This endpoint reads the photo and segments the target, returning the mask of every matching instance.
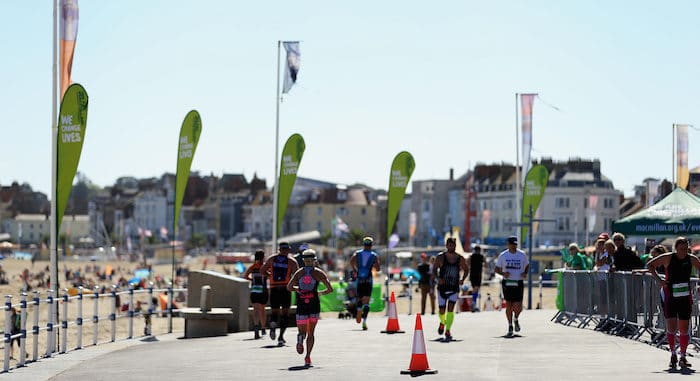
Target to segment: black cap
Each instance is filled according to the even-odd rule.
[[[511,236],[507,238],[507,243],[510,244],[517,244],[518,242],[517,237],[515,236]]]
[[[285,241],[281,242],[280,241],[278,245],[279,249],[289,249],[291,248],[289,243]]]

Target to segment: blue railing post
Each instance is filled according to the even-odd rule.
[[[67,319],[68,311],[68,290],[64,288],[62,298],[63,303],[62,308],[62,312],[61,329],[63,333],[63,339],[61,342],[61,349],[60,353],[67,353],[68,323],[68,317]]]
[[[12,295],[6,295],[5,298],[5,308],[4,306],[5,314],[4,343],[4,360],[3,371],[8,373],[9,369],[11,344],[12,321],[11,316],[12,302]]]
[[[23,291],[20,296],[20,308],[21,312],[20,317],[20,353],[18,367],[24,366],[26,359],[26,339],[27,307],[27,294]]]
[[[40,295],[39,291],[34,291],[33,303],[34,307],[34,317],[32,331],[33,338],[33,342],[32,357],[33,361],[38,361],[38,349],[39,327],[40,301]]]
[[[99,299],[99,287],[95,285],[93,296],[94,296],[93,301],[94,299],[93,310],[93,316],[92,320],[93,324],[93,345],[97,345],[98,337],[98,333],[99,313],[98,309]]]
[[[129,287],[129,291],[128,314],[128,335],[127,339],[129,339],[133,338],[133,330],[134,308],[134,284],[130,282]]]
[[[83,323],[83,293],[84,289],[82,286],[78,288],[78,297],[77,316],[76,320],[77,332],[77,342],[76,349],[82,349]]]
[[[111,322],[111,342],[114,342],[116,339],[116,313],[117,309],[116,308],[116,285],[111,285],[111,314],[109,315],[109,319]]]

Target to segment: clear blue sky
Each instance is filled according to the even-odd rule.
[[[693,1],[656,2],[559,1],[343,2],[289,2],[80,0],[80,22],[72,78],[86,87],[90,97],[87,133],[79,169],[98,185],[111,185],[119,176],[151,177],[175,171],[177,139],[182,118],[193,107],[202,115],[203,133],[191,168],[205,174],[244,173],[249,180],[255,173],[273,183],[277,40],[301,40],[301,68],[298,82],[281,106],[280,147],[291,133],[300,132],[308,145],[298,175],[342,183],[360,182],[386,189],[391,159],[402,150],[412,152],[417,164],[412,179],[446,179],[451,167],[458,176],[476,163],[515,162],[515,92],[535,92],[562,110],[557,112],[536,100],[533,122],[533,157],[601,159],[602,172],[627,194],[646,177],[671,178],[672,123],[700,123],[700,50],[698,45],[700,4]],[[0,93],[3,138],[0,183],[25,182],[46,193],[50,193],[51,35],[52,0],[36,1],[5,1],[1,26]],[[689,167],[700,166],[700,131],[690,130]]]

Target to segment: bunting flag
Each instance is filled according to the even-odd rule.
[[[412,156],[409,152],[403,151],[396,155],[392,163],[388,190],[387,213],[387,227],[386,236],[389,237],[393,232],[393,227],[399,212],[402,201],[405,195],[405,191],[415,167],[415,162]]]
[[[409,217],[409,238],[411,238],[411,239],[415,236],[417,221],[417,214],[414,212],[410,212]]]
[[[523,191],[523,198],[521,214],[521,220],[524,223],[529,222],[528,214],[530,213],[530,208],[532,208],[532,217],[536,214],[539,205],[544,194],[544,192],[548,182],[549,173],[545,166],[541,165],[536,165],[529,170],[526,176]],[[528,226],[521,226],[521,239],[525,242],[527,238],[528,230]]]
[[[286,51],[286,61],[282,94],[288,93],[296,82],[298,73],[300,66],[300,53],[299,42],[294,41],[282,42]]]
[[[482,213],[481,234],[481,239],[484,243],[486,239],[489,235],[490,229],[490,210],[486,209],[484,209]]]
[[[80,84],[74,84],[69,86],[61,102],[58,123],[57,150],[57,172],[56,195],[57,206],[56,215],[56,231],[60,233],[60,227],[71,190],[74,178],[77,170],[84,141],[88,109],[88,94]]]
[[[538,94],[521,94],[521,118],[522,140],[522,173],[528,173],[531,163],[532,133],[532,115],[534,99]]]
[[[60,40],[60,50],[59,54],[60,70],[60,85],[61,97],[62,99],[67,89],[71,83],[71,74],[73,58],[77,36],[79,16],[78,0],[61,0],[60,5],[60,16],[59,20]]]
[[[598,195],[589,195],[588,208],[588,233],[592,233],[595,229],[595,225],[597,217],[597,211]]]
[[[688,150],[689,146],[688,141],[688,124],[683,125],[676,125],[677,133],[677,186],[685,190],[687,187],[689,180],[688,157]]]
[[[177,234],[181,206],[184,196],[189,177],[192,162],[202,130],[202,123],[200,115],[196,110],[192,110],[186,116],[183,121],[180,132],[178,144],[177,169],[175,183],[175,189],[173,234]]]
[[[303,154],[305,150],[305,143],[303,137],[299,134],[294,134],[289,137],[284,146],[282,154],[281,161],[278,185],[279,187],[277,205],[278,205],[276,227],[278,233],[280,232],[281,226],[292,191]]]

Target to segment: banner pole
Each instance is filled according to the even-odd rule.
[[[271,253],[274,254],[277,243],[277,224],[278,226],[277,216],[279,189],[278,173],[279,171],[278,165],[279,165],[278,155],[279,145],[279,121],[280,99],[280,82],[279,78],[280,68],[280,61],[281,41],[278,40],[277,68],[276,85],[276,114],[275,137],[275,157],[274,170],[273,177],[274,175],[273,202],[273,208],[272,215],[273,219],[272,228],[272,238]]]
[[[52,202],[51,213],[50,236],[50,247],[49,251],[50,259],[50,287],[58,293],[57,246],[58,225],[57,216],[57,174],[58,170],[57,155],[57,134],[58,130],[57,121],[58,89],[57,50],[58,37],[57,33],[58,29],[57,21],[58,17],[58,0],[53,0],[53,41],[52,45],[53,49],[52,60],[52,117],[51,140],[52,163],[51,166],[51,190]],[[58,308],[57,308],[55,318],[58,323]],[[54,352],[55,347],[48,350]],[[49,334],[54,334],[55,331]]]
[[[515,222],[521,222],[520,207],[521,191],[520,193],[521,180],[521,176],[519,167],[520,165],[519,132],[518,113],[518,98],[519,94],[517,92],[515,95],[515,116],[516,138],[516,153],[515,180],[516,184],[515,203]],[[520,229],[516,228],[516,236],[520,236]],[[517,237],[520,239],[523,237]]]
[[[672,124],[672,189],[675,189],[676,185],[676,180],[675,176],[676,168],[676,160],[675,156],[676,152],[675,143],[675,131],[676,123]]]

